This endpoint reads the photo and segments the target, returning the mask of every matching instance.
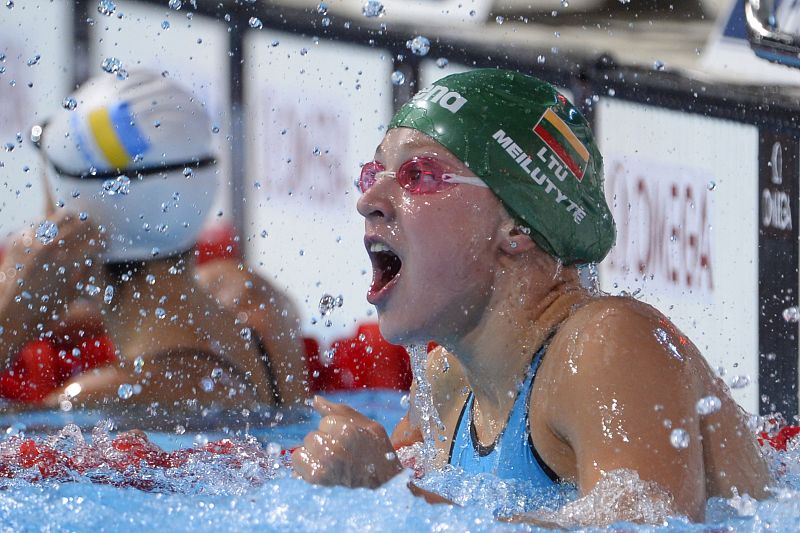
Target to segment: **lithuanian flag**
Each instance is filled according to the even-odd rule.
[[[590,157],[589,152],[566,123],[551,109],[547,110],[533,129],[534,133],[539,136],[546,145],[551,148],[568,169],[581,181]]]

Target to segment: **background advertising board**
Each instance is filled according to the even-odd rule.
[[[70,22],[72,16],[70,2],[41,3],[17,2],[10,9],[3,3],[0,24],[0,243],[6,241],[10,233],[39,221],[44,215],[44,204],[41,168],[38,154],[28,138],[31,126],[54,113],[69,113],[62,106],[63,98],[68,95],[73,74],[72,39]]]
[[[274,32],[249,32],[245,42],[245,93],[248,181],[245,197],[246,222],[244,230],[247,258],[279,287],[285,289],[299,306],[305,332],[319,339],[323,348],[339,337],[353,335],[357,323],[378,320],[365,298],[371,279],[371,266],[363,244],[364,224],[355,207],[359,195],[354,185],[361,163],[371,160],[392,113],[391,54],[378,50]],[[320,300],[327,295],[335,301],[331,313],[320,312]]]
[[[761,360],[759,381],[761,413],[781,412],[789,421],[798,411],[797,399],[798,389],[798,210],[798,184],[800,169],[800,141],[795,137],[762,130],[760,137],[758,194],[759,198],[759,345]]]
[[[758,338],[758,199],[753,190],[758,173],[758,132],[755,127],[603,98],[596,112],[596,131],[605,160],[606,194],[617,224],[617,243],[599,269],[602,289],[613,294],[625,292],[657,307],[694,341],[708,361],[731,387],[734,398],[749,412],[758,412],[759,343]]]
[[[218,162],[218,179],[217,198],[207,222],[211,223],[222,217],[228,218],[231,209],[230,186],[231,163],[230,112],[230,77],[228,63],[229,33],[224,23],[183,10],[170,9],[165,1],[163,7],[155,7],[134,2],[119,2],[113,16],[105,17],[93,11],[91,16],[97,21],[91,26],[89,58],[90,76],[104,73],[101,67],[105,59],[114,58],[119,60],[123,70],[147,69],[159,72],[189,88],[205,106],[211,116],[214,146]]]

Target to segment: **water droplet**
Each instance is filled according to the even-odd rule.
[[[378,0],[369,0],[362,6],[362,13],[365,17],[370,18],[381,17],[385,15],[385,9],[382,3]]]
[[[130,399],[133,395],[134,391],[133,390],[133,386],[129,384],[125,383],[120,385],[117,392],[119,398],[125,400]]]
[[[155,316],[159,319],[163,319],[166,317],[166,313],[164,309],[159,307],[155,309]]]
[[[43,221],[38,227],[35,234],[36,238],[43,244],[49,244],[55,239],[58,234],[58,227],[54,222],[50,221]]]
[[[63,99],[62,103],[62,107],[65,109],[70,110],[74,110],[77,106],[78,104],[76,99],[72,97],[67,97]]]
[[[540,64],[544,64],[546,60],[545,56],[543,55],[538,55],[537,60],[538,63]]]
[[[192,176],[193,175],[193,171],[191,168],[187,167],[183,169],[183,175],[188,178]]]
[[[321,298],[318,306],[320,314],[324,317],[330,314],[334,309],[338,307],[342,307],[343,303],[343,296],[334,297],[329,294],[324,294]]]
[[[300,51],[300,55],[303,56],[307,55],[308,51],[308,49],[306,48],[301,48]]]
[[[169,29],[170,27],[170,22],[166,20],[163,20],[161,23],[161,28],[165,30]]]
[[[114,290],[113,286],[109,285],[105,287],[103,299],[105,304],[110,304],[113,299],[114,294]]]
[[[80,212],[79,215],[79,220],[82,221],[86,221],[89,217],[88,213],[86,212]]]
[[[15,147],[14,143],[8,142],[9,143],[5,143],[4,148],[6,152],[11,152],[13,151]]]
[[[436,66],[441,69],[445,68],[448,65],[449,61],[445,58],[440,58],[436,60]]]
[[[504,23],[505,19],[503,16],[497,16],[495,20],[498,25],[502,25]]]
[[[79,198],[80,196],[80,191],[76,189],[72,191],[71,196],[73,198]]]
[[[250,341],[252,337],[252,333],[250,327],[246,327],[241,329],[240,333],[240,337],[246,341]]]
[[[41,54],[35,54],[34,56],[27,61],[27,66],[32,66],[38,64],[41,58]]]
[[[472,17],[476,16],[477,12],[474,10],[470,10],[469,12],[469,16]]]
[[[653,68],[658,71],[663,71],[665,68],[665,64],[664,62],[660,60],[656,60],[653,65]]]
[[[263,28],[263,24],[261,20],[259,18],[255,17],[251,17],[249,20],[249,25],[250,27],[255,29],[259,29],[259,30]]]
[[[145,362],[142,356],[137,356],[135,360],[134,361],[134,372],[139,375],[142,371]]]
[[[698,414],[703,416],[711,414],[718,411],[721,407],[721,402],[719,398],[713,395],[711,395],[702,398],[696,402],[696,411]]]
[[[182,0],[169,0],[169,1],[168,5],[170,9],[176,10],[180,10],[182,7]]]
[[[670,442],[673,447],[677,449],[685,449],[689,446],[690,440],[690,436],[683,428],[677,428],[673,429],[670,435]]]
[[[317,13],[321,15],[327,15],[328,10],[328,6],[325,2],[321,2],[317,5],[316,9]]]
[[[108,73],[117,73],[122,67],[122,61],[115,57],[106,57],[102,62],[101,66],[102,70]]]
[[[707,185],[708,190],[711,191],[715,190],[716,186],[716,182],[712,180],[713,181],[709,181]]]
[[[607,93],[609,96],[613,97],[617,94],[616,93],[615,89],[611,88],[609,88]]]
[[[569,6],[569,1],[567,0],[561,0],[561,6],[564,8],[568,8]]]
[[[6,6],[8,9],[12,9],[14,6],[14,1],[12,0],[7,0],[6,2]]]
[[[154,275],[150,274],[148,274],[145,279],[148,285],[154,285],[156,281],[156,279]]]
[[[222,377],[223,373],[222,369],[218,367],[216,367],[212,370],[211,375],[212,379],[217,380]]]
[[[398,86],[404,84],[405,80],[405,78],[404,74],[400,71],[394,71],[391,75],[391,80],[392,84]]]
[[[330,26],[331,21],[329,20],[331,19],[327,17],[323,17],[320,22],[321,24],[321,26],[326,27]]]
[[[782,313],[783,318],[786,322],[793,323],[797,323],[800,319],[800,310],[795,306],[785,308]]]
[[[116,5],[110,0],[100,0],[97,7],[97,11],[102,15],[108,16],[112,16],[116,9]]]
[[[175,433],[178,435],[182,435],[186,432],[186,428],[182,425],[178,424],[175,428]]]
[[[750,381],[749,377],[745,375],[737,375],[731,380],[730,385],[730,389],[741,389],[746,387],[749,385]]]
[[[414,55],[423,56],[427,55],[430,50],[430,43],[429,39],[425,37],[420,35],[413,38],[413,39],[406,42],[406,47],[410,49]]]
[[[213,391],[215,386],[214,381],[210,378],[206,377],[202,379],[201,380],[200,385],[203,391],[208,392],[209,392]]]
[[[118,194],[123,195],[129,194],[130,190],[130,179],[126,176],[122,175],[116,178],[104,181],[102,186],[105,193],[111,196]]]

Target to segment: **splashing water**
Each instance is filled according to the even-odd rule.
[[[391,75],[391,83],[396,86],[397,86],[401,85],[405,83],[405,78],[404,74],[400,71],[394,71]]]
[[[420,35],[406,42],[406,47],[411,50],[414,55],[420,56],[424,56],[428,54],[430,50],[431,44],[429,39],[425,37]]]
[[[411,450],[417,468],[424,472],[433,471],[437,454],[434,428],[441,432],[444,427],[433,401],[431,385],[427,378],[426,372],[428,357],[426,346],[420,345],[413,345],[405,347],[409,354],[412,372],[416,385],[416,392],[414,396],[414,406],[415,412],[418,417],[423,436],[423,442],[417,444],[415,449]]]
[[[48,244],[52,242],[57,237],[58,233],[58,226],[54,222],[50,221],[43,221],[37,228],[35,235],[38,240],[43,244]]]
[[[385,9],[382,3],[378,0],[368,0],[362,7],[362,14],[368,18],[372,18],[381,17],[385,15]]]
[[[109,196],[113,196],[117,194],[125,195],[131,192],[131,179],[127,176],[117,176],[116,178],[107,180],[103,182],[103,192]]]
[[[107,16],[112,16],[116,10],[116,6],[113,1],[109,0],[100,0],[97,7],[97,11],[102,15]]]

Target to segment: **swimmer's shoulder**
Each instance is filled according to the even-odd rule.
[[[671,321],[653,306],[629,297],[604,295],[591,298],[578,304],[560,326],[551,343],[557,350],[571,352],[584,349],[589,345],[597,350],[604,347],[635,346],[641,349],[642,343],[649,345],[660,337],[658,333],[661,329],[669,336],[680,337],[685,345],[688,341]]]
[[[603,296],[594,298],[582,304],[562,323],[548,348],[540,370],[550,385],[549,392],[569,403],[585,394],[598,394],[604,389],[611,391],[623,386],[630,390],[632,380],[642,386],[641,394],[646,395],[648,387],[685,382],[690,369],[685,363],[697,351],[690,341],[662,314],[652,306],[628,297]]]

